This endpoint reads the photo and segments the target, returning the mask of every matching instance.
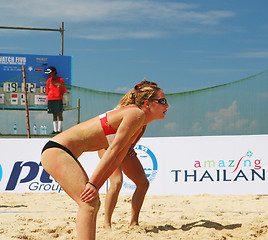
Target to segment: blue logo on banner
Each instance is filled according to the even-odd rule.
[[[150,183],[155,179],[157,173],[158,167],[157,159],[156,158],[152,151],[147,147],[142,145],[136,145],[135,148],[134,148],[137,154],[137,156],[143,166],[145,173],[147,178]],[[131,189],[135,189],[136,187],[132,182],[130,183],[124,182],[123,186],[126,188]]]

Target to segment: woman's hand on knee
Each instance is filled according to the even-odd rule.
[[[80,197],[82,202],[84,202],[88,203],[95,199],[95,198],[99,196],[99,194],[97,190],[92,184],[88,183],[87,183],[84,190],[81,194]]]

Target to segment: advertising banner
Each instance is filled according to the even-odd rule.
[[[224,136],[202,137],[147,138],[141,140],[139,144],[147,146],[156,158],[157,164],[157,169],[151,172],[155,175],[149,189],[148,194],[155,195],[181,195],[204,194],[268,194],[268,182],[267,178],[268,156],[265,144],[268,139],[268,135],[260,135],[256,136]]]
[[[15,192],[19,193],[32,192],[63,192],[63,191],[57,182],[48,174],[44,170],[41,164],[41,151],[49,139],[0,139],[0,150],[2,153],[0,159],[0,192]],[[83,155],[79,158],[79,160],[86,170],[90,177],[99,160],[96,151],[89,154],[89,156]],[[105,193],[106,186],[104,185],[100,192],[101,193]]]
[[[185,137],[163,138],[142,138],[135,148],[137,155],[143,166],[147,177],[150,183],[148,195],[182,195],[205,194],[268,194],[268,183],[267,179],[268,157],[265,143],[268,141],[268,135],[257,135],[255,136],[230,136],[208,137]],[[0,149],[1,153],[0,162],[0,192],[63,192],[55,180],[44,171],[40,163],[40,152],[48,139],[0,139]],[[90,177],[100,160],[96,152],[83,153],[79,160],[85,169]],[[135,184],[124,175],[124,182],[121,190],[121,194],[130,194],[134,192],[135,188]],[[99,193],[106,193],[109,182],[106,182]]]
[[[72,85],[72,57],[68,56],[37,55],[21,54],[12,54],[0,53],[0,107],[13,108],[24,107],[25,102],[24,97],[24,90],[22,72],[22,66],[25,65],[26,79],[26,86],[29,106],[35,108],[43,108],[47,105],[46,94],[46,80],[50,77],[43,71],[50,66],[54,66],[57,70],[57,75],[63,79],[66,85]],[[64,97],[64,104],[67,108],[71,106],[71,93],[67,88],[67,92]]]

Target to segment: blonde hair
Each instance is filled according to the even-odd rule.
[[[159,91],[163,89],[159,88],[155,82],[145,80],[135,86],[134,88],[125,95],[123,96],[119,102],[119,103],[116,108],[118,108],[129,105],[134,104],[138,106],[139,108],[143,105],[145,100],[149,100],[152,98],[154,98]]]

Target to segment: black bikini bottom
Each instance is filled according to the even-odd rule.
[[[56,142],[49,140],[51,141],[48,141],[42,150],[41,154],[42,153],[47,149],[52,148],[59,148],[63,150],[69,154],[71,156],[77,161],[78,161],[71,151],[69,149],[62,145]]]

